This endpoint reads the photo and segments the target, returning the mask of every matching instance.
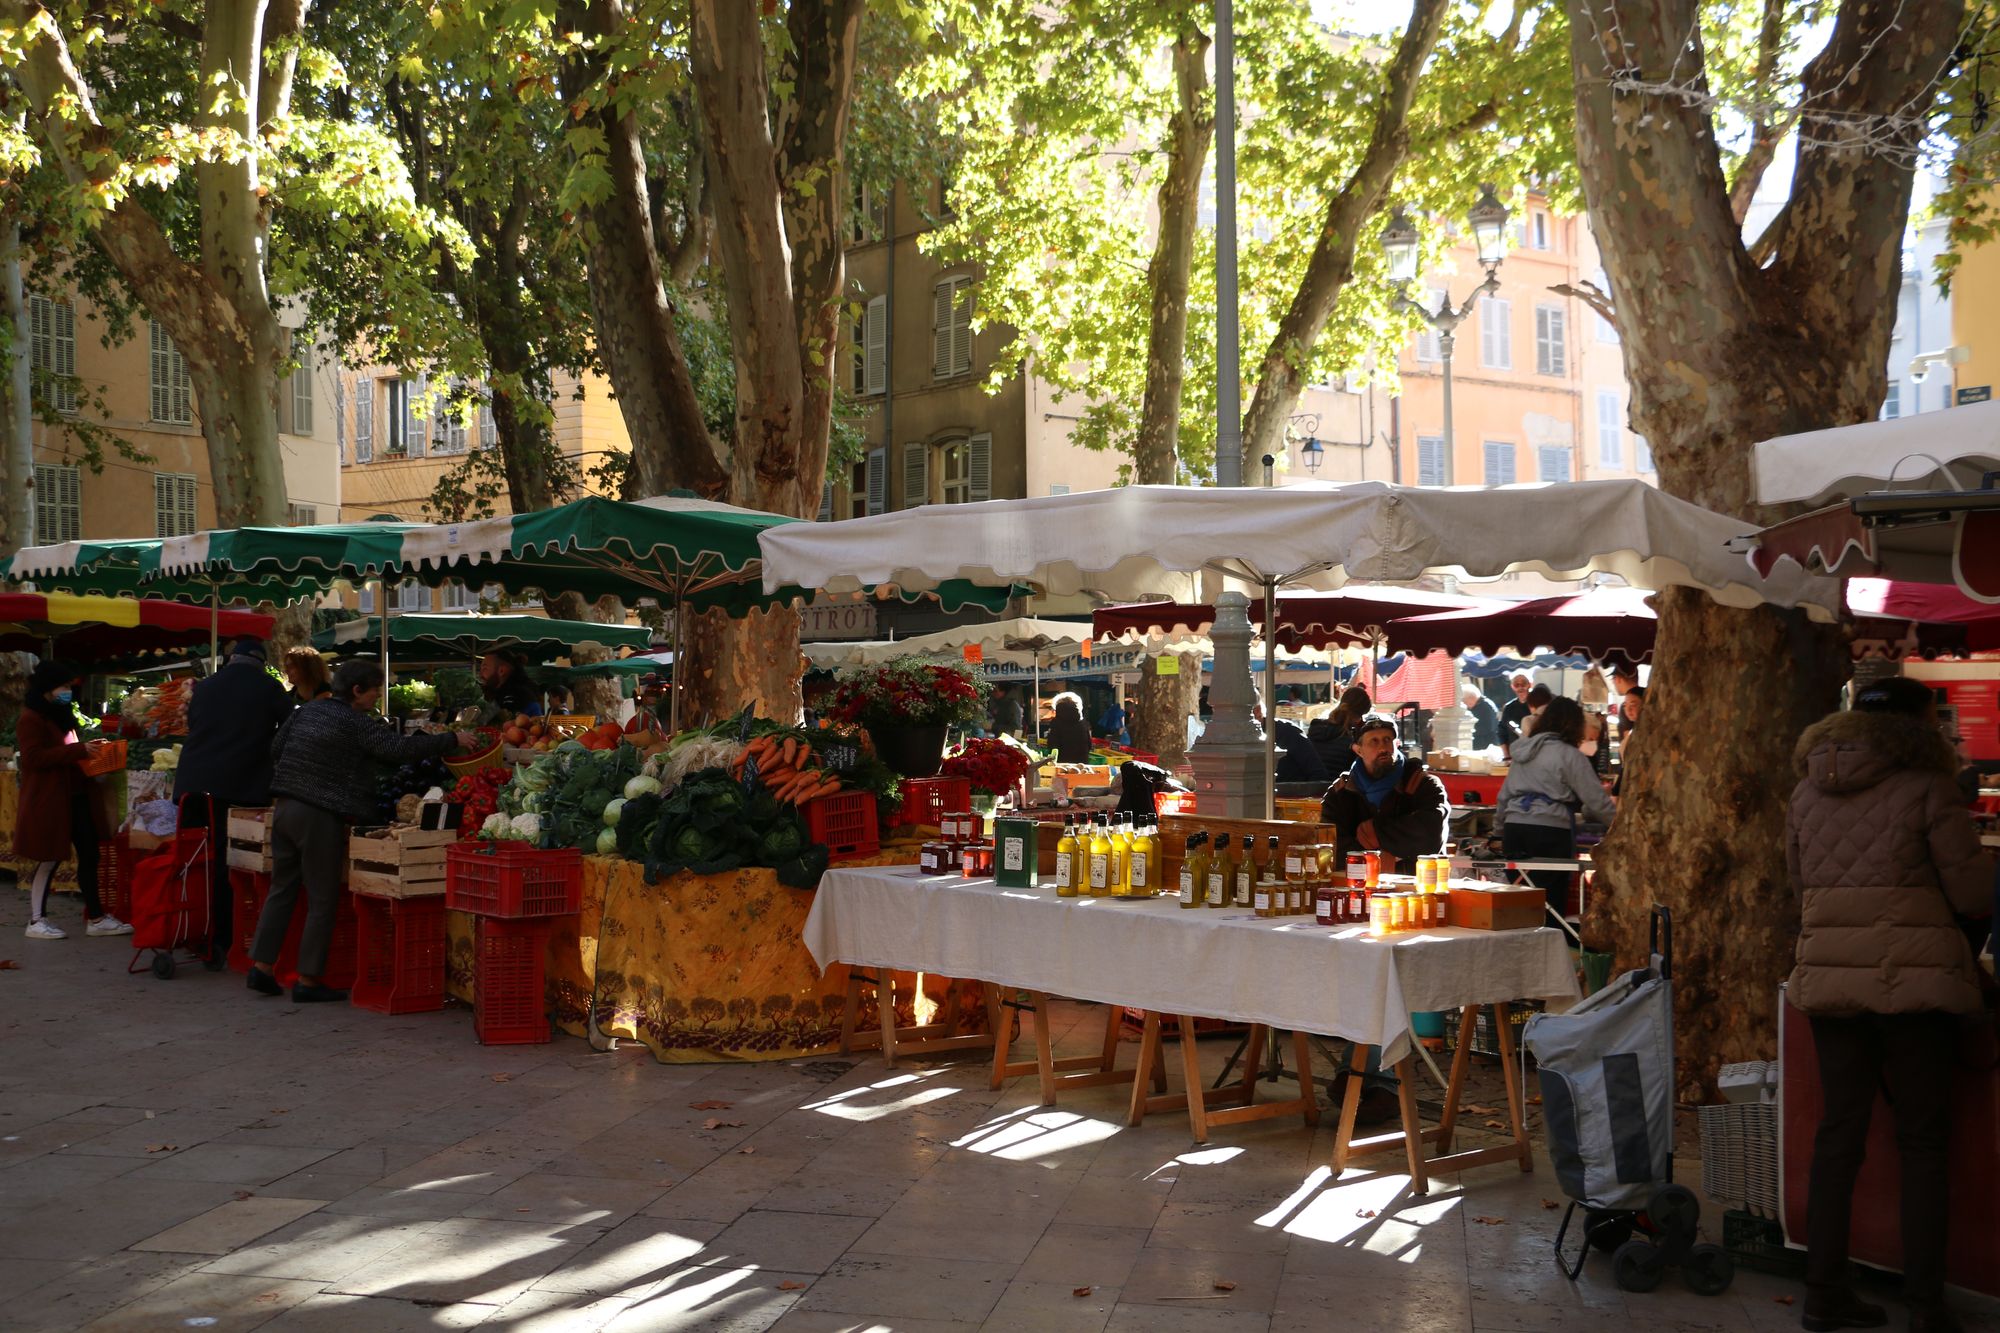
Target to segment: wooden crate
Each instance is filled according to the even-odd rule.
[[[348,850],[349,886],[354,893],[386,898],[408,898],[444,894],[447,848],[459,840],[457,830],[424,830],[411,825],[356,828],[350,835]]]
[[[272,872],[270,832],[271,809],[267,807],[230,807],[227,819],[227,841],[226,862],[228,867],[267,875]]]

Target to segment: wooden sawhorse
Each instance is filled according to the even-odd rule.
[[[1129,1083],[1143,1087],[1137,1071],[1150,1067],[1152,1084],[1162,1092],[1166,1087],[1165,1067],[1156,1045],[1150,1053],[1143,1050],[1133,1069],[1119,1069],[1116,1064],[1123,1006],[1106,1004],[1106,1027],[1099,1055],[1054,1058],[1049,1016],[1049,996],[1043,991],[1025,990],[1026,999],[1008,998],[1011,988],[987,985],[989,1028],[996,1032],[1003,1031],[1007,1007],[1027,1007],[1032,1013],[1035,1059],[1031,1062],[1010,1062],[1011,1042],[995,1042],[991,1088],[1000,1089],[1005,1079],[1032,1073],[1038,1076],[1042,1106],[1056,1105],[1059,1090]]]
[[[841,1055],[872,1047],[880,1049],[887,1064],[894,1068],[898,1057],[968,1049],[982,1050],[1006,1043],[996,1043],[995,1033],[960,1033],[961,996],[965,988],[985,986],[976,980],[950,979],[943,1003],[944,1021],[897,1027],[894,1005],[894,970],[880,967],[871,976],[851,966],[838,1045]],[[877,1032],[857,1033],[862,986],[876,987],[879,1027]],[[988,1003],[989,1016],[994,1012]]]
[[[1293,1031],[1294,1056],[1303,1075],[1299,1097],[1259,1104],[1255,1099],[1265,1041],[1276,1037],[1266,1025],[1252,1025],[1243,1059],[1244,1076],[1240,1082],[1218,1090],[1206,1090],[1200,1070],[1193,1015],[1168,1015],[1146,1011],[1138,1066],[1161,1062],[1161,1024],[1170,1018],[1177,1026],[1186,1092],[1177,1094],[1145,1095],[1144,1087],[1134,1084],[1128,1119],[1129,1125],[1138,1126],[1149,1112],[1186,1109],[1193,1141],[1206,1143],[1210,1126],[1237,1124],[1299,1113],[1308,1127],[1319,1123],[1317,1088],[1310,1081],[1310,1055],[1305,1032]]]

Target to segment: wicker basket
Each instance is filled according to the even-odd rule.
[[[1777,1218],[1779,1197],[1778,1108],[1771,1102],[1703,1106],[1698,1110],[1702,1153],[1702,1189],[1710,1200],[1739,1208],[1758,1217]]]

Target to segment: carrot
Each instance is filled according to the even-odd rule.
[[[799,773],[776,792],[778,799],[797,803],[800,792],[815,784],[811,774]]]
[[[797,804],[803,805],[819,797],[832,794],[838,790],[840,785],[838,779],[821,777],[817,779],[798,792],[794,798]]]
[[[797,765],[802,757],[802,751],[806,748],[795,738],[787,738],[783,747],[783,752],[787,763]]]
[[[768,768],[760,768],[759,775],[766,785],[774,788],[796,776],[797,770],[783,765],[774,765]]]
[[[775,748],[774,742],[769,736],[757,738],[751,741],[746,748],[745,754],[758,759],[761,765],[763,761]]]

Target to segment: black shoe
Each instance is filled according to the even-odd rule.
[[[284,987],[269,973],[253,965],[248,972],[246,978],[246,988],[267,996],[278,996],[284,994]]]
[[[1400,1120],[1401,1114],[1400,1098],[1396,1092],[1386,1087],[1377,1085],[1364,1087],[1357,1111],[1356,1122],[1357,1126],[1377,1126]]]
[[[1887,1323],[1887,1313],[1884,1308],[1863,1302],[1851,1291],[1844,1287],[1821,1293],[1808,1293],[1802,1316],[1802,1327],[1815,1333],[1831,1333],[1835,1330],[1884,1327]]]
[[[348,992],[321,984],[314,984],[299,982],[292,989],[292,1001],[296,1003],[341,1002],[348,1000]]]

